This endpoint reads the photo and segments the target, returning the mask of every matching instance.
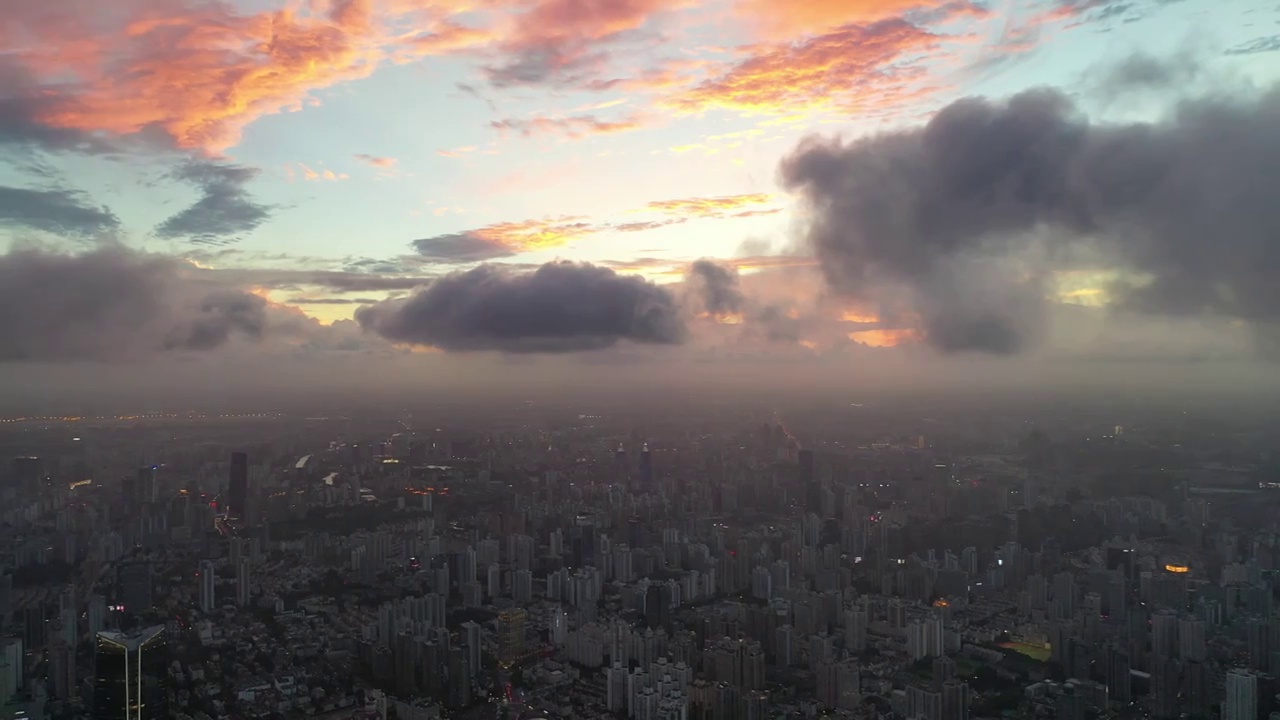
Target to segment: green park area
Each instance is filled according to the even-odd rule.
[[[997,645],[1002,648],[1014,651],[1027,657],[1040,662],[1047,662],[1050,658],[1052,653],[1050,647],[1023,643],[1011,642],[1002,642]]]

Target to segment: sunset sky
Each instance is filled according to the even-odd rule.
[[[1019,352],[1025,339],[985,334],[986,314],[954,341],[930,318],[935,302],[952,308],[957,298],[935,293],[939,273],[953,291],[968,275],[931,265],[929,293],[884,253],[837,253],[836,213],[861,207],[838,224],[873,231],[866,206],[847,200],[851,180],[831,181],[824,163],[847,162],[850,174],[891,193],[905,154],[871,168],[875,140],[921,131],[935,113],[964,98],[983,97],[998,105],[1028,89],[1051,87],[1080,127],[1163,126],[1182,103],[1239,103],[1242,122],[1274,109],[1273,85],[1280,79],[1280,9],[1273,1],[1227,0],[809,0],[230,0],[62,0],[6,3],[0,33],[0,234],[6,302],[46,306],[33,319],[0,321],[4,360],[21,362],[97,359],[115,354],[101,335],[118,326],[149,350],[217,350],[242,334],[269,348],[272,335],[348,349],[377,339],[406,352],[448,350],[528,353],[594,351],[622,344],[690,345],[708,338],[699,322],[740,331],[710,343],[723,349],[739,340],[755,352],[823,352],[832,333],[863,348],[925,342],[940,351]],[[599,303],[631,318],[654,302],[679,305],[679,318],[656,318],[642,330],[574,327],[510,316],[487,304],[482,339],[439,315],[458,304],[438,278],[485,263],[508,267],[448,277],[466,293],[499,286],[531,314],[551,287],[576,299],[547,302],[549,315],[593,301],[596,286],[635,281],[623,306]],[[1096,309],[1112,303],[1114,278],[1157,277],[1163,268],[1130,247],[1098,259],[1007,271],[1052,277],[1028,291],[1054,305]],[[1168,324],[1213,314],[1224,332],[1274,316],[1276,296],[1264,308],[1232,294],[1175,313],[1132,307],[1163,328],[1122,331],[1126,337],[1186,336]],[[1096,239],[1112,215],[1073,224],[1052,207],[1013,225],[994,221],[986,200],[970,199],[986,224],[973,237],[1061,228]],[[583,280],[582,293],[564,291],[581,278],[537,277],[536,268],[556,259],[584,262],[624,276]],[[244,320],[240,308],[228,292],[264,299],[272,318]],[[87,321],[68,307],[93,305],[90,286],[112,295]],[[726,271],[732,301],[717,309],[715,269]],[[752,324],[753,317],[795,320],[785,332]],[[106,275],[117,270],[154,279],[154,298],[131,276]],[[137,293],[143,312],[120,305],[121,294]],[[689,264],[705,257],[715,268],[700,275]],[[1259,258],[1278,265],[1273,244]],[[312,331],[342,335],[315,342]]]

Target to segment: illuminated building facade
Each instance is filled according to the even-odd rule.
[[[168,709],[168,653],[164,626],[160,625],[128,633],[99,631],[96,638],[93,713],[94,720],[157,720],[170,717]]]
[[[525,636],[526,614],[523,609],[516,608],[501,612],[498,617],[498,638],[499,646],[498,659],[502,668],[509,668],[516,664],[525,652]]]

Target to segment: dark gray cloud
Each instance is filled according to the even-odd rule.
[[[0,227],[34,230],[60,235],[81,238],[97,236],[116,230],[120,224],[118,218],[107,208],[92,204],[82,193],[63,189],[37,190],[0,186]]]
[[[0,58],[0,146],[10,151],[17,147],[31,150],[70,151],[91,154],[106,154],[118,149],[115,144],[102,137],[78,130],[50,127],[38,121],[41,115],[52,110],[66,99],[50,94],[47,88],[41,88],[26,68],[15,60]]]
[[[1102,90],[1109,95],[1120,95],[1135,90],[1180,90],[1199,79],[1202,73],[1201,66],[1192,55],[1186,54],[1170,58],[1158,58],[1148,54],[1137,53],[1102,71]]]
[[[198,313],[193,313],[184,325],[166,339],[166,349],[211,350],[225,344],[236,331],[251,338],[261,339],[266,326],[266,301],[259,296],[236,290],[219,290],[206,295],[198,304]]]
[[[471,232],[463,232],[437,236],[415,240],[412,244],[416,251],[428,262],[449,263],[461,263],[480,262],[513,256],[516,252],[509,246],[496,240]]]
[[[917,318],[928,340],[943,350],[1016,351],[1033,341],[1042,321],[1052,273],[1066,269],[1108,271],[1121,278],[1108,286],[1114,307],[1168,315],[1208,315],[1245,320],[1260,326],[1280,317],[1280,207],[1273,188],[1280,187],[1280,88],[1249,99],[1213,98],[1184,102],[1165,121],[1142,124],[1090,123],[1064,94],[1049,89],[1027,92],[1000,103],[967,98],[942,109],[925,127],[848,143],[839,140],[807,139],[780,167],[784,184],[809,202],[812,217],[805,239],[815,253],[830,287],[843,295],[874,302]]]
[[[530,272],[515,272],[489,265],[441,277],[408,297],[357,309],[356,319],[362,327],[394,342],[415,344],[453,351],[498,351],[516,353],[552,353],[600,350],[624,341],[651,344],[674,344],[684,341],[685,327],[675,298],[666,290],[639,277],[619,275],[606,267],[555,261]]]
[[[196,243],[213,244],[234,240],[236,236],[254,230],[268,219],[273,208],[255,201],[244,187],[260,173],[257,169],[231,164],[198,160],[185,163],[171,175],[174,179],[191,184],[199,190],[200,196],[195,203],[162,222],[155,231],[158,236],[169,239],[185,239]]]
[[[704,311],[713,315],[723,315],[740,313],[744,310],[745,299],[739,284],[738,274],[736,268],[728,267],[707,259],[700,259],[690,264],[685,280]]]
[[[484,67],[484,72],[490,84],[498,88],[535,85],[563,86],[583,82],[583,74],[586,69],[600,64],[606,57],[604,53],[586,51],[578,42],[544,42],[516,51],[500,65]]]
[[[234,334],[259,338],[265,326],[266,302],[245,292],[193,282],[186,264],[169,257],[140,254],[116,246],[75,256],[20,249],[0,256],[0,308],[21,308],[21,312],[0,313],[0,362],[126,359],[144,357],[164,350],[209,350],[225,344]]]

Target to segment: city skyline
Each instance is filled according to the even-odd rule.
[[[657,383],[678,376],[755,383],[797,366],[816,382],[853,376],[906,382],[927,373],[954,383],[978,373],[989,381],[1135,376],[1178,386],[1225,374],[1245,384],[1269,377],[1279,340],[1271,169],[1279,161],[1276,8],[1247,3],[1093,1],[806,3],[785,12],[764,2],[343,0],[263,1],[132,0],[15,8],[0,34],[8,51],[0,68],[0,303],[24,310],[0,321],[0,375],[36,394],[65,386],[72,394],[166,382],[177,387],[364,382],[480,387],[497,378],[602,385],[621,367]]]

